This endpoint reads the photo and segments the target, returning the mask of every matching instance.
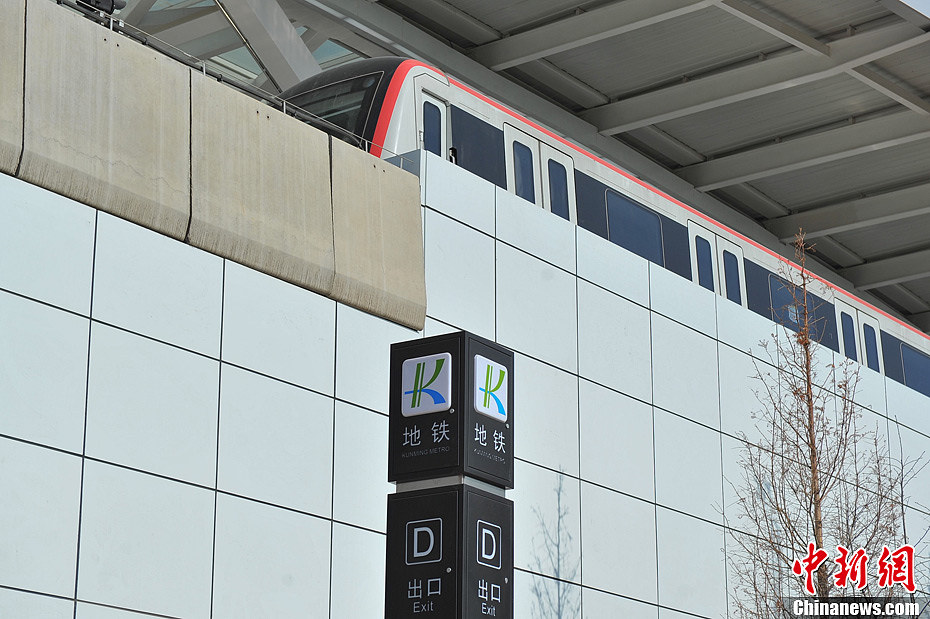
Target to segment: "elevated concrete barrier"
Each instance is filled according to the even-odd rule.
[[[4,19],[0,24],[0,169],[42,187],[376,315],[419,330],[424,326],[426,309],[425,276],[419,183],[415,176],[321,132],[49,0],[4,1]]]
[[[24,71],[25,17],[25,3],[21,2],[4,1],[0,7],[3,13],[0,22],[0,76],[0,132],[0,172],[14,174],[22,150],[23,128],[23,93]]]
[[[334,273],[333,227],[330,188],[329,138],[326,134],[275,110],[203,75],[193,74],[191,86],[192,114],[192,217],[188,241],[193,245],[282,279],[327,295],[332,292]]]
[[[19,175],[22,179],[179,239],[185,237],[190,209],[190,69],[169,58],[98,25],[47,0],[28,0],[26,7],[26,32],[24,150]]]
[[[332,296],[337,300],[415,329],[423,329],[426,309],[425,274],[419,184],[415,176],[338,140],[332,140],[332,190],[336,277]]]

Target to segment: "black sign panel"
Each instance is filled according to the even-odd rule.
[[[513,614],[513,502],[473,489],[467,489],[465,493],[465,543],[466,565],[463,598],[464,611],[462,616],[466,618],[481,617],[512,618]]]
[[[476,619],[480,617],[512,618],[513,614],[513,503],[507,500],[469,486],[460,485],[434,489],[397,493],[388,497],[385,616],[394,619],[433,617],[440,619]]]
[[[458,486],[434,490],[393,494],[388,496],[388,510],[386,564],[385,617],[401,619],[408,617],[426,617],[449,618],[458,617],[461,595],[459,577],[462,494]]]
[[[451,475],[467,475],[507,488],[513,487],[513,402],[514,384],[512,351],[466,332],[452,334],[399,343],[392,346],[390,376],[389,481],[407,481]]]

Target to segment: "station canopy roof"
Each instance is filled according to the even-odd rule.
[[[930,17],[930,0],[606,0],[131,0],[117,17],[239,79],[275,93],[316,72],[359,57],[402,55],[422,59],[513,107],[744,234],[785,255],[798,228],[816,245],[817,271],[930,333]]]

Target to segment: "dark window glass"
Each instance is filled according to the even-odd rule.
[[[608,239],[632,252],[657,264],[664,266],[662,247],[661,223],[658,215],[626,197],[608,189],[607,194]]]
[[[371,101],[380,81],[382,73],[377,73],[335,83],[292,97],[288,102],[357,136],[362,136],[370,111]]]
[[[426,101],[423,106],[424,130],[424,149],[441,157],[443,156],[441,144],[442,126],[441,112],[438,106],[430,102]]]
[[[725,250],[723,253],[723,261],[726,292],[726,297],[733,302],[741,305],[741,290],[738,260],[735,254]]]
[[[607,238],[606,204],[605,199],[607,188],[604,184],[575,169],[575,192],[576,198],[575,202],[577,222],[579,226],[603,238]],[[690,254],[687,262],[690,266]]]
[[[907,345],[903,344],[901,348],[905,378],[905,384],[923,394],[930,396],[930,357],[914,349]]]
[[[773,321],[795,331],[799,330],[799,309],[795,303],[795,300],[788,283],[780,277],[773,274],[769,276],[769,287],[771,304],[772,316]]]
[[[698,268],[698,281],[699,285],[713,292],[714,290],[712,251],[709,242],[701,236],[695,236],[695,250]]]
[[[529,147],[516,141],[513,144],[515,194],[535,204],[535,195],[533,165],[533,154]]]
[[[456,106],[450,106],[451,146],[456,149],[456,161],[457,165],[502,188],[506,188],[505,144],[503,131]]]
[[[847,312],[841,312],[841,324],[843,335],[845,355],[850,359],[857,361],[857,353],[855,337],[855,326],[852,318]]]
[[[565,167],[550,158],[548,161],[548,170],[551,212],[567,220],[570,220],[567,175]]]
[[[879,371],[879,363],[876,333],[874,328],[869,325],[863,325],[867,366],[872,370]]]

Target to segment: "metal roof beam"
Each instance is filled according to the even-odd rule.
[[[720,0],[719,4],[720,8],[780,39],[809,53],[820,56],[830,56],[830,47],[815,38],[768,13],[762,11],[750,6],[739,0]]]
[[[706,8],[714,4],[715,0],[623,0],[509,36],[477,47],[470,52],[471,57],[495,71],[499,71],[635,30]]]
[[[259,63],[269,75],[279,89],[283,90],[321,71],[320,66],[295,30],[288,17],[276,0],[218,0],[218,4],[225,13],[256,56]]]
[[[138,0],[131,8],[120,11],[118,17],[131,24],[138,24],[150,10],[154,4],[156,0]]]
[[[196,41],[204,41],[208,38],[212,38],[211,47],[218,44],[217,38],[224,39],[226,43],[235,42],[236,46],[241,45],[242,41],[232,28],[227,18],[218,8],[213,7],[194,18],[182,21],[163,29],[153,29],[149,31],[161,40],[187,52],[196,57],[208,57],[212,55],[203,56],[204,52],[202,45],[198,46],[192,45]],[[229,36],[216,36],[226,31]]]
[[[538,60],[519,67],[519,71],[548,86],[570,100],[584,107],[589,107],[604,104],[609,100],[607,96],[545,60]]]
[[[923,98],[918,93],[902,84],[897,82],[874,70],[867,67],[860,67],[847,71],[847,73],[897,102],[920,114],[930,115],[930,101]]]
[[[808,239],[812,239],[834,234],[857,230],[906,218],[930,214],[930,184],[923,184],[894,191],[817,208],[767,221],[763,225],[783,241],[789,241],[799,229],[803,229]]]
[[[689,166],[678,170],[678,175],[703,192],[777,175],[866,153],[893,147],[919,140],[930,138],[930,118],[918,116],[906,111],[786,141]]]
[[[866,263],[840,270],[839,274],[847,279],[856,287],[865,290],[930,277],[930,249],[923,250]]]
[[[477,45],[485,44],[500,38],[500,33],[496,30],[455,7],[442,0],[403,0],[403,5],[430,20],[445,27]]]
[[[623,132],[689,115],[827,78],[851,70],[878,59],[930,41],[930,34],[923,33],[909,24],[896,24],[891,26],[861,33],[835,42],[831,46],[831,56],[812,57],[799,52],[783,55],[629,98],[583,112],[581,116],[598,127],[599,131],[607,135]],[[856,76],[861,79],[865,72]]]

